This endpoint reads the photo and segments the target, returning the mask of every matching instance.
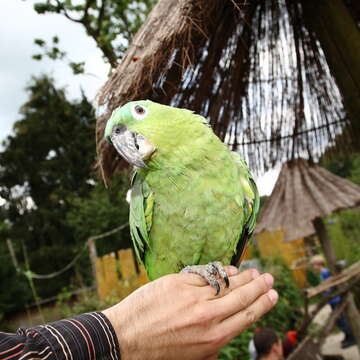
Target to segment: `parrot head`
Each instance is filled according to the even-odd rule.
[[[150,101],[136,101],[125,104],[125,105],[114,110],[106,125],[105,132],[105,136],[106,140],[113,144],[118,153],[128,162],[133,165],[142,168],[146,168],[147,166],[145,160],[149,159],[156,149],[154,145],[151,144],[143,134],[144,126],[142,123],[149,122]]]
[[[106,125],[104,137],[105,135],[106,140],[113,144],[118,153],[129,163],[140,168],[148,168],[147,163],[155,157],[155,153],[166,153],[178,146],[184,141],[189,141],[193,133],[189,133],[190,129],[189,124],[195,121],[190,119],[194,115],[191,111],[163,105],[147,100],[139,100],[130,102],[114,110]],[[195,119],[200,117],[195,115]]]

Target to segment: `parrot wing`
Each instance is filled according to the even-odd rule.
[[[246,214],[246,220],[242,230],[238,244],[237,243],[236,253],[232,259],[231,263],[234,265],[237,265],[242,255],[246,245],[251,237],[255,228],[257,215],[259,211],[260,203],[260,198],[256,184],[245,161],[236,153],[233,153],[234,159],[238,165],[240,178],[241,178],[241,186],[245,196],[242,204],[239,204],[244,210]]]
[[[129,222],[130,224],[130,232],[136,254],[139,261],[143,262],[145,250],[149,247],[149,233],[151,228],[152,222],[154,198],[154,195],[146,181],[143,179],[135,172],[132,181]]]

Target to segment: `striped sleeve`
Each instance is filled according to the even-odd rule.
[[[93,312],[48,324],[28,329],[19,329],[17,334],[12,334],[0,333],[0,360],[24,360],[35,359],[40,360],[44,359],[51,360],[75,360],[79,359],[90,360],[96,359],[107,360],[120,360],[120,352],[118,342],[113,328],[108,319],[101,312]]]

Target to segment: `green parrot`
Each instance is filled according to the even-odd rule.
[[[254,229],[259,208],[259,197],[256,185],[245,161],[237,154],[229,150],[225,144],[215,135],[205,119],[191,111],[163,105],[147,100],[130,102],[114,110],[105,128],[105,138],[112,143],[116,150],[124,159],[135,167],[132,183],[129,220],[131,235],[137,257],[145,265],[150,281],[166,274],[182,271],[196,273],[205,278],[219,293],[220,285],[217,279],[218,274],[229,286],[229,280],[221,264],[238,263],[246,244]]]

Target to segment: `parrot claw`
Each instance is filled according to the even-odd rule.
[[[218,275],[224,280],[226,287],[229,287],[229,279],[226,272],[222,266],[221,262],[216,261],[205,265],[197,265],[187,266],[181,270],[181,273],[193,273],[199,275],[205,279],[209,284],[211,286],[216,290],[216,296],[219,294],[221,289],[219,281],[216,279],[216,275]]]

